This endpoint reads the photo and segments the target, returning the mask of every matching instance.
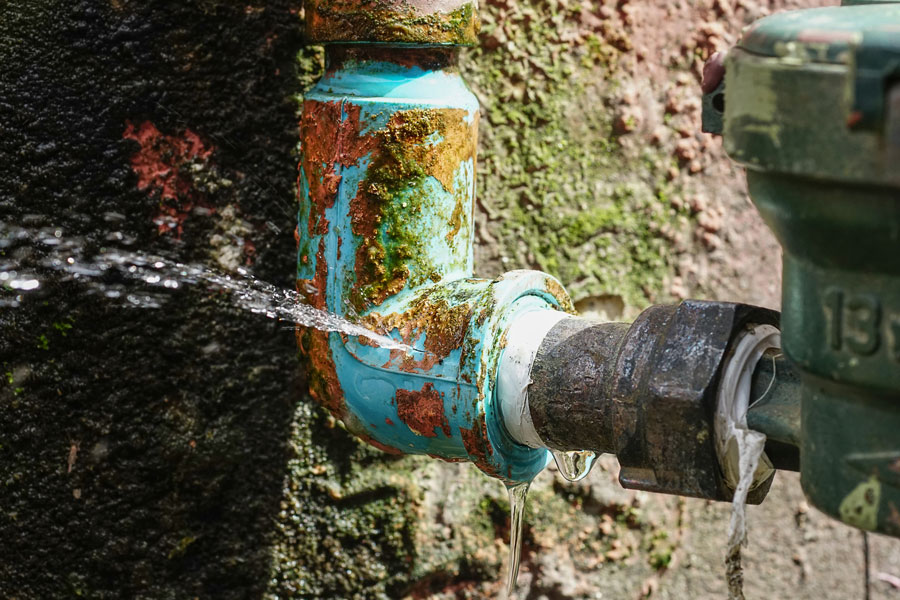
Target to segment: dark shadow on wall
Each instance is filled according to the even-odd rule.
[[[47,281],[15,307],[0,307],[0,598],[251,598],[263,595],[271,571],[270,541],[283,493],[293,414],[304,400],[291,328],[232,308],[221,293],[188,288],[168,293],[158,309],[141,309],[88,292],[85,285]],[[277,0],[260,5],[206,0],[171,2],[13,1],[0,4],[0,221],[35,230],[46,227],[81,241],[87,252],[106,247],[167,253],[185,261],[250,268],[260,279],[293,287],[295,212],[297,55],[302,25],[294,3]],[[16,259],[0,245],[0,262]]]

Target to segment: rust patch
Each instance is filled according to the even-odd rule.
[[[500,476],[495,466],[488,461],[488,457],[493,455],[493,449],[488,439],[487,431],[483,412],[480,419],[472,428],[468,428],[459,427],[460,434],[463,442],[464,447],[469,455],[469,459],[480,469],[487,474],[496,477]]]
[[[445,436],[451,437],[451,430],[444,411],[442,394],[430,383],[426,383],[421,390],[417,391],[399,389],[396,393],[397,410],[400,419],[416,434],[426,437],[437,437],[436,429],[441,429]]]
[[[404,48],[402,52],[397,52],[396,48],[383,46],[345,45],[337,45],[329,48],[328,56],[329,60],[326,73],[331,74],[339,70],[349,67],[354,63],[368,61],[387,62],[409,68],[418,67],[424,70],[439,70],[452,73],[458,72],[458,50],[451,47],[414,47]]]
[[[450,218],[450,222],[451,228],[445,236],[448,243],[453,243],[454,239],[461,229],[465,218],[465,210],[467,198],[466,199],[465,194],[460,191],[455,191],[456,203]]]
[[[378,140],[366,175],[350,204],[350,213],[353,233],[363,239],[357,249],[355,263],[356,280],[350,292],[350,300],[356,310],[361,312],[395,294],[408,285],[421,285],[442,268],[428,262],[428,253],[421,247],[422,235],[411,227],[419,222],[421,205],[429,199],[420,188],[428,176],[434,177],[447,192],[454,193],[454,175],[463,161],[471,159],[474,165],[477,137],[477,118],[467,124],[468,112],[462,109],[415,109],[394,113],[384,128],[372,134]]]
[[[179,135],[163,135],[151,121],[145,121],[136,126],[127,120],[123,138],[136,141],[141,147],[131,158],[131,166],[138,179],[137,189],[159,195],[159,212],[154,220],[160,234],[172,233],[179,240],[183,232],[183,224],[196,205],[212,210],[203,204],[203,195],[195,189],[190,167],[196,164],[206,166],[214,148],[205,145],[197,134],[187,128]]]
[[[379,304],[408,284],[420,285],[410,277],[434,277],[440,267],[424,264],[428,254],[418,246],[424,241],[408,225],[420,209],[418,204],[428,199],[412,194],[428,175],[433,177],[447,190],[453,192],[453,177],[462,160],[475,159],[476,121],[467,124],[468,112],[460,109],[411,110],[394,113],[383,130],[362,134],[365,124],[360,122],[361,107],[348,102],[306,100],[300,125],[303,149],[301,166],[309,189],[307,236],[312,244],[319,237],[315,274],[311,280],[298,280],[298,289],[312,306],[325,309],[328,268],[325,258],[325,236],[330,232],[325,210],[334,206],[341,180],[340,166],[357,165],[362,157],[370,156],[369,167],[350,204],[351,231],[361,239],[355,258],[356,279],[348,296],[357,311]],[[376,314],[366,318],[363,324],[381,331],[398,329],[406,343],[425,335],[426,358],[418,362],[400,352],[392,352],[391,361],[400,359],[402,370],[429,369],[463,344],[472,312],[468,305],[452,306],[445,300],[430,302],[423,298],[412,306],[407,313],[383,318]],[[329,333],[299,328],[297,337],[309,365],[311,395],[342,421],[348,412],[329,345]],[[398,403],[406,393],[401,419],[420,434],[435,436],[437,427],[450,436],[439,393],[426,385],[421,391],[398,391]],[[300,261],[308,263],[314,248],[303,247]],[[369,443],[386,451],[398,451],[366,438]],[[397,193],[407,193],[402,202],[394,200]]]
[[[299,347],[307,362],[310,392],[313,398],[328,409],[337,418],[342,419],[346,414],[343,393],[332,356],[329,341],[329,333],[313,328],[298,327],[296,334]],[[324,254],[325,248],[325,237],[319,239],[319,246],[316,256],[316,269],[314,279],[298,281],[297,290],[304,296],[308,303],[319,309],[326,309],[325,293],[327,282],[327,265]]]
[[[328,223],[325,217],[325,210],[334,206],[341,177],[336,170],[336,165],[352,166],[375,148],[375,139],[370,136],[359,136],[361,107],[336,101],[322,102],[307,99],[304,103],[300,126],[303,149],[301,167],[306,175],[311,203],[308,224],[309,236],[324,235],[328,230]]]
[[[546,291],[560,302],[560,309],[568,313],[575,314],[575,308],[569,296],[561,284],[554,279],[547,278],[545,285]]]
[[[388,417],[385,418],[385,423],[390,426],[394,426],[396,424]]]
[[[307,235],[311,237],[327,235],[329,226],[324,212],[334,205],[341,177],[337,169],[337,165],[352,166],[375,148],[375,139],[370,136],[359,136],[360,107],[335,101],[323,102],[308,100],[304,104],[300,127],[304,146],[301,167],[306,175],[310,199]],[[308,361],[311,395],[337,418],[343,419],[346,413],[342,390],[331,354],[328,333],[312,329],[298,328],[297,335],[300,348]],[[312,306],[321,309],[326,309],[326,291],[328,267],[325,256],[325,237],[320,237],[316,254],[316,267],[314,279],[298,281],[297,289]],[[308,262],[309,258],[304,254],[300,261]]]
[[[469,45],[476,43],[480,25],[475,2],[464,0],[430,0],[426,2],[414,0],[307,0],[304,4],[308,36],[312,42],[387,42],[453,44]]]
[[[447,357],[454,350],[462,347],[466,337],[473,312],[471,306],[467,304],[452,306],[444,299],[432,301],[426,294],[412,302],[407,312],[392,314],[384,317],[377,313],[371,313],[362,320],[362,325],[385,335],[396,329],[404,343],[408,345],[415,345],[424,333],[425,339],[423,346],[426,355],[419,361],[401,350],[390,350],[390,359],[385,367],[400,359],[399,369],[408,372],[417,370],[428,371],[436,364]]]
[[[381,443],[364,433],[359,431],[355,431],[352,433],[368,444],[386,453],[393,455],[404,455],[404,452],[396,448]]]

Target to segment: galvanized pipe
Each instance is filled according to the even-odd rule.
[[[768,439],[797,446],[800,444],[800,405],[802,389],[802,383],[796,370],[781,352],[771,352],[760,360],[754,372],[751,390],[751,405],[748,414],[748,422],[752,429],[765,433]]]
[[[745,305],[687,300],[678,306],[654,306],[644,311],[631,325],[622,323],[595,324],[576,319],[561,320],[547,335],[535,356],[528,393],[528,407],[537,434],[546,446],[559,450],[585,449],[616,454],[621,467],[620,482],[628,488],[729,501],[733,492],[723,479],[714,438],[713,419],[720,372],[728,357],[733,342],[749,325],[778,323],[778,315],[774,311]],[[751,495],[750,502],[761,502],[772,479],[760,484]]]

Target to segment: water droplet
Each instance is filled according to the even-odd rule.
[[[27,290],[33,290],[40,286],[40,282],[36,279],[20,279],[16,280],[11,280],[8,284],[12,289]]]
[[[510,527],[510,548],[507,581],[507,596],[511,595],[515,588],[519,570],[521,555],[522,536],[524,512],[528,491],[531,481],[512,485],[506,484],[509,497],[511,514]]]
[[[597,454],[592,451],[562,451],[552,450],[551,453],[562,476],[569,481],[574,482],[579,481],[587,476],[596,460]]]

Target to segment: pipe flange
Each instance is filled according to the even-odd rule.
[[[475,45],[480,25],[477,8],[477,0],[306,0],[304,5],[308,39],[315,43],[334,43],[357,42],[408,44]]]

